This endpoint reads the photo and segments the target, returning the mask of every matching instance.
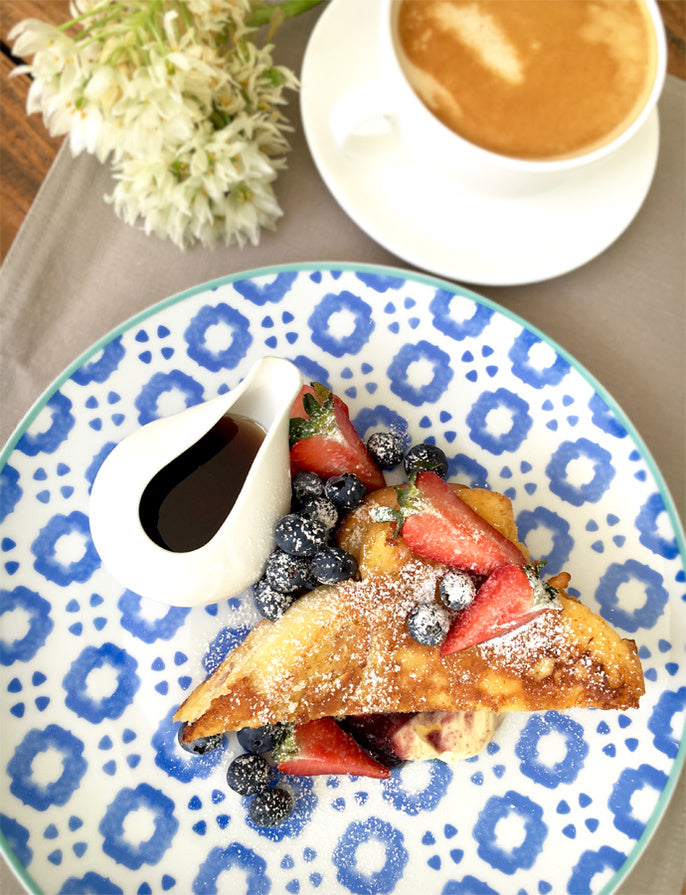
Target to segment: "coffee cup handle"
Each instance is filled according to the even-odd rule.
[[[388,91],[384,84],[380,82],[362,85],[349,91],[336,100],[331,109],[330,116],[330,125],[333,138],[340,150],[347,141],[354,139],[371,139],[386,136],[395,129],[395,114],[389,104]]]

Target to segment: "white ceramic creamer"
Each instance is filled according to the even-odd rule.
[[[273,530],[276,521],[290,509],[290,471],[288,430],[291,405],[302,385],[301,373],[291,362],[275,357],[264,357],[256,363],[247,376],[236,388],[221,396],[165,418],[151,422],[124,439],[107,457],[94,480],[90,502],[90,524],[93,541],[105,567],[122,585],[144,597],[175,606],[193,606],[218,602],[241,592],[260,576],[268,555],[274,547]],[[151,538],[141,522],[140,505],[146,488],[157,473],[199,441],[223,417],[230,414],[251,419],[266,433],[225,521],[204,545],[185,552],[174,552]]]

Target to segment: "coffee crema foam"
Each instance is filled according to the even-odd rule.
[[[657,46],[649,12],[642,0],[399,0],[397,27],[400,60],[409,83],[426,106],[449,128],[469,141],[490,151],[517,158],[546,160],[561,159],[583,155],[615,139],[639,115],[651,91],[657,71]]]

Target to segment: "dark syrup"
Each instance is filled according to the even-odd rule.
[[[145,488],[139,506],[139,517],[144,530],[151,540],[169,551],[181,553],[197,549],[208,543],[226,519],[234,505],[266,433],[260,425],[251,419],[237,415],[225,415],[205,435],[156,474]]]

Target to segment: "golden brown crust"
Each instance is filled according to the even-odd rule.
[[[198,687],[176,713],[176,720],[188,722],[185,739],[277,721],[302,722],[323,716],[383,712],[450,711],[460,710],[527,711],[589,707],[620,710],[637,706],[644,689],[643,676],[634,641],[623,640],[601,617],[563,592],[570,577],[562,572],[553,582],[561,590],[560,609],[551,609],[512,633],[443,658],[437,648],[419,645],[407,635],[405,620],[409,609],[419,600],[435,600],[437,584],[446,567],[417,558],[401,540],[393,537],[391,524],[374,523],[369,514],[369,504],[393,502],[393,489],[376,492],[342,527],[339,540],[358,557],[362,580],[317,589],[298,600],[277,623],[262,621],[209,679]],[[516,530],[509,500],[494,492],[465,489],[459,495],[515,542]]]
[[[421,578],[422,571],[411,563],[390,587],[386,576],[316,590],[302,598],[277,624],[262,622],[219,670],[193,693],[179,711],[176,720],[195,721],[188,733],[189,738],[268,722],[285,721],[301,722],[321,716],[381,712],[444,711],[462,710],[525,711],[586,707],[624,709],[636,706],[643,691],[642,673],[634,642],[622,639],[601,619],[573,598],[561,597],[562,609],[550,610],[511,634],[442,658],[436,648],[420,646],[407,635],[404,622],[417,582],[424,586],[436,578]]]

